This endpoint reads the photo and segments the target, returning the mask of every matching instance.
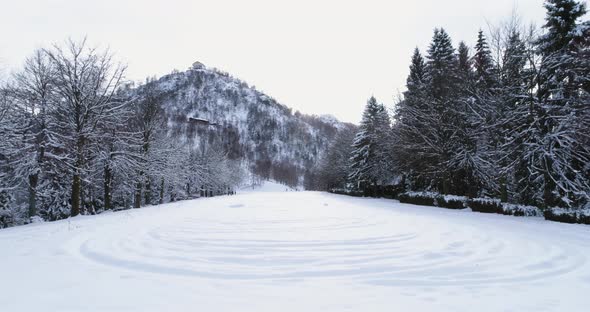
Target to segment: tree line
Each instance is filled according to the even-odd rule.
[[[572,0],[549,0],[544,3],[547,13],[541,34],[533,27],[525,27],[515,18],[501,26],[491,30],[488,36],[479,30],[473,49],[461,41],[455,48],[449,35],[443,28],[436,28],[426,55],[416,48],[411,58],[407,87],[391,114],[373,97],[368,100],[358,131],[354,134],[344,132],[324,158],[318,169],[317,189],[344,188],[372,193],[386,185],[394,185],[402,191],[433,191],[443,194],[499,198],[503,201],[543,207],[565,207],[578,208],[590,204],[590,21],[580,21],[586,12],[585,3]]]
[[[82,214],[93,214],[101,211],[163,203],[200,195],[215,195],[229,192],[243,177],[239,162],[230,160],[223,149],[205,148],[195,149],[169,137],[167,119],[162,107],[163,92],[149,79],[142,85],[136,87],[124,78],[126,66],[114,60],[113,53],[89,46],[85,39],[80,41],[69,40],[62,44],[35,51],[25,62],[21,70],[10,77],[0,90],[0,227],[29,222],[36,219],[55,220]]]

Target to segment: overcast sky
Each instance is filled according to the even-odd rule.
[[[87,34],[90,43],[110,47],[121,61],[128,63],[127,79],[142,80],[147,76],[161,76],[175,69],[184,70],[197,60],[210,67],[216,67],[248,82],[284,104],[306,113],[331,114],[345,121],[358,122],[367,98],[372,95],[391,107],[398,91],[403,91],[410,57],[414,47],[425,49],[430,42],[433,28],[443,26],[450,34],[455,44],[462,39],[473,46],[478,29],[487,29],[487,23],[496,23],[507,17],[515,7],[524,20],[543,24],[544,11],[541,0],[504,0],[340,1],[301,0],[285,1],[271,0],[225,1],[217,0],[205,1],[91,0],[3,0],[0,16],[0,62],[10,71],[18,67],[35,48],[63,41],[68,37],[79,38]]]

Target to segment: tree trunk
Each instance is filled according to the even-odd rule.
[[[80,206],[81,184],[81,179],[80,174],[79,174],[76,169],[76,172],[73,176],[72,188],[71,195],[71,217],[76,216],[80,214]]]
[[[449,180],[445,179],[442,183],[442,194],[449,194],[450,190],[450,184]]]
[[[163,204],[164,200],[164,179],[162,176],[160,186],[160,193],[159,204]]]
[[[28,214],[29,218],[34,216],[37,214],[36,209],[36,194],[38,182],[38,173],[34,173],[36,174],[29,175],[29,201]]]
[[[107,164],[104,169],[104,210],[108,210],[112,209],[111,205],[112,193],[111,195],[112,189],[111,191],[112,177],[112,170],[108,164]]]
[[[80,134],[80,130],[78,129],[78,136],[76,144],[76,166],[74,170],[71,194],[71,217],[76,216],[80,214],[81,204],[81,177],[82,167],[84,163],[84,137]]]
[[[150,205],[152,200],[151,187],[151,182],[149,178],[149,177],[146,176],[146,180],[144,194],[144,205]]]
[[[548,208],[554,205],[555,203],[553,191],[555,186],[555,184],[550,175],[550,171],[552,167],[552,161],[549,157],[545,157],[544,188],[543,192],[544,208]]]
[[[500,190],[501,194],[500,194],[502,203],[503,202],[508,202],[508,193],[507,182],[505,177],[502,177],[500,181]]]
[[[135,191],[134,196],[134,200],[133,207],[136,208],[140,208],[141,206],[141,201],[142,197],[141,196],[142,184],[141,182],[137,182]]]

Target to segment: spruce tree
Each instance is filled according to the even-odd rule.
[[[433,152],[432,147],[429,143],[430,134],[433,128],[429,127],[433,121],[432,117],[434,112],[431,106],[432,102],[427,93],[426,74],[426,64],[420,52],[416,47],[411,59],[410,72],[407,78],[407,90],[403,94],[403,99],[397,103],[394,116],[395,121],[393,131],[393,157],[397,168],[402,172],[405,183],[411,189],[420,189],[427,188],[430,184],[430,180],[426,172],[431,163],[430,159]]]
[[[585,69],[580,70],[577,66],[580,56],[575,46],[576,38],[581,35],[579,31],[581,26],[576,21],[586,13],[585,4],[571,0],[549,0],[544,4],[547,11],[546,23],[543,27],[546,32],[536,42],[541,61],[537,75],[538,86],[534,106],[534,120],[532,125],[538,134],[537,139],[530,146],[527,157],[530,161],[534,170],[531,178],[539,182],[541,190],[536,196],[546,208],[554,205],[577,206],[589,201],[590,181],[584,173],[584,168],[590,160],[590,147],[581,144],[588,128],[587,90],[585,90],[583,82],[587,77],[580,79]]]
[[[431,101],[430,108],[432,112],[431,123],[426,126],[432,128],[433,132],[428,139],[437,151],[432,154],[429,172],[432,178],[432,184],[436,186],[440,192],[447,194],[452,192],[453,173],[448,165],[454,149],[452,138],[455,132],[455,125],[458,117],[457,113],[459,109],[457,103],[458,90],[457,79],[457,58],[449,36],[443,28],[434,30],[434,35],[428,51],[426,66],[428,90]]]
[[[320,161],[317,170],[317,180],[311,189],[326,190],[330,190],[336,188],[345,188],[348,181],[348,176],[351,165],[352,144],[353,144],[356,132],[356,127],[345,127],[338,132],[330,146],[326,154]]]
[[[458,76],[460,83],[464,85],[470,82],[472,74],[472,63],[471,58],[469,54],[470,52],[468,47],[465,42],[461,41],[458,46],[457,51],[457,57],[458,63],[457,68]]]
[[[351,159],[351,172],[348,179],[357,187],[365,191],[374,193],[376,186],[386,183],[387,179],[391,178],[391,171],[388,139],[390,134],[390,121],[387,112],[382,104],[378,103],[373,96],[368,101],[357,133],[353,141]]]
[[[454,85],[456,78],[455,76],[456,58],[450,37],[443,28],[433,30],[434,32],[432,42],[429,47],[428,51],[426,67],[429,87],[431,89],[432,95],[435,99],[442,100],[452,96],[453,91],[455,91]]]
[[[424,90],[425,74],[425,64],[424,59],[421,54],[418,48],[415,48],[414,52],[412,56],[410,68],[410,73],[407,79],[407,84],[406,84],[408,91],[405,93],[406,97],[411,96],[420,92]]]
[[[490,88],[494,86],[494,66],[493,61],[491,56],[491,52],[485,36],[482,30],[479,30],[477,40],[475,47],[475,53],[473,59],[473,65],[475,70],[476,76],[476,82],[480,88]]]
[[[527,50],[524,41],[516,30],[509,34],[502,59],[503,65],[500,72],[500,90],[498,94],[497,117],[494,127],[494,134],[497,141],[496,159],[499,168],[498,172],[500,177],[499,186],[500,197],[504,201],[520,201],[528,203],[526,199],[532,197],[533,186],[528,184],[527,178],[528,170],[528,163],[520,156],[527,150],[525,138],[530,134],[527,126],[530,122],[530,89],[531,71],[526,68],[528,61],[528,56],[531,52]]]

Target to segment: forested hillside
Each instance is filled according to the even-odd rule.
[[[212,146],[222,147],[229,159],[238,159],[243,161],[246,167],[255,174],[264,178],[271,178],[292,186],[302,183],[304,174],[315,165],[319,157],[328,146],[339,130],[353,126],[342,123],[329,116],[310,116],[296,112],[244,82],[216,69],[209,69],[197,61],[191,68],[183,72],[175,72],[138,89],[153,88],[160,94],[163,109],[168,119],[169,135],[179,141],[184,142],[196,149]]]
[[[288,185],[301,185],[338,132],[352,127],[327,116],[319,117],[296,113],[242,81],[197,62],[189,70],[172,74],[137,85],[124,79],[125,66],[115,61],[112,52],[95,49],[84,40],[79,42],[70,40],[64,44],[37,50],[1,89],[0,128],[0,227],[41,220],[56,220],[80,214],[93,214],[108,210],[133,208],[197,197],[230,194],[247,179],[272,179]]]

